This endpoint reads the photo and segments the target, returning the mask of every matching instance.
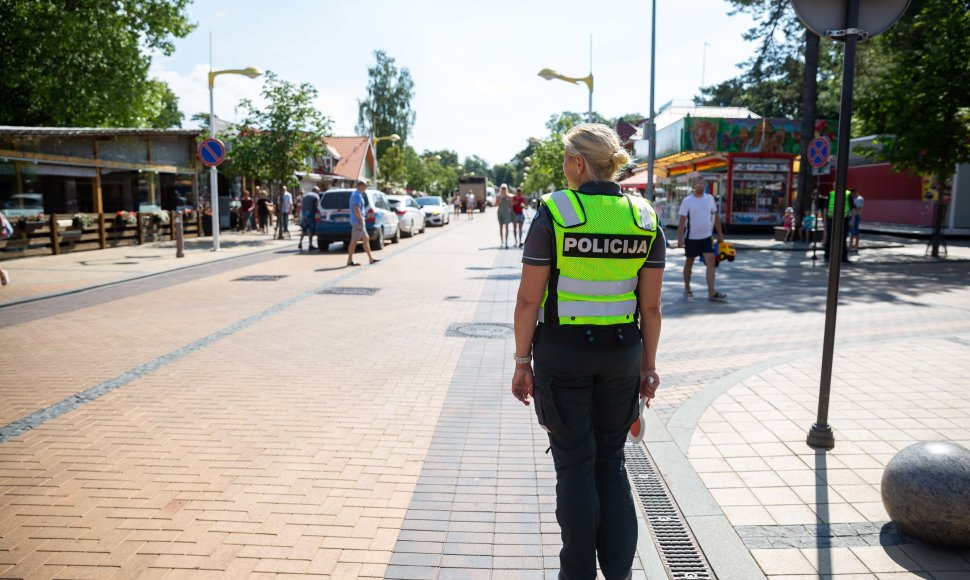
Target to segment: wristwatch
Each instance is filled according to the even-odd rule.
[[[532,355],[530,354],[521,357],[514,353],[513,354],[513,359],[516,364],[530,364],[532,361]]]

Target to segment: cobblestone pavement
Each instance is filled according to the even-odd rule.
[[[0,574],[1,578],[267,577],[300,575],[339,578],[554,578],[558,567],[558,529],[553,515],[554,477],[543,434],[527,410],[508,396],[512,342],[499,326],[486,329],[488,338],[460,338],[448,332],[456,323],[510,324],[521,253],[498,248],[492,214],[456,223],[383,250],[377,265],[343,269],[344,253],[296,253],[294,242],[252,243],[243,237],[232,258],[216,264],[212,253],[191,252],[189,269],[161,274],[181,265],[144,247],[8,262],[18,294],[0,294]],[[953,243],[946,263],[923,258],[923,243],[873,238],[843,274],[830,418],[838,446],[820,455],[803,443],[814,417],[827,275],[805,252],[754,239],[739,241],[739,260],[719,267],[719,286],[730,302],[686,301],[681,294],[682,253],[671,249],[664,295],[665,320],[659,361],[663,382],[653,425],[671,438],[647,444],[720,577],[963,578],[970,574],[968,553],[936,550],[885,532],[877,476],[894,453],[912,441],[941,438],[970,446],[970,293],[967,289],[970,251]],[[708,539],[689,508],[694,493],[667,469],[666,448],[679,453],[729,531],[732,550]],[[641,543],[635,578],[656,569],[656,551]],[[113,286],[12,306],[6,304],[107,283]],[[109,270],[96,272],[77,265],[81,257]],[[244,281],[245,276],[277,276],[274,281]]]

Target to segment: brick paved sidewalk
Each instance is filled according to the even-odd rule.
[[[13,303],[156,274],[242,256],[258,252],[295,246],[295,240],[273,240],[271,236],[236,232],[223,232],[220,238],[220,253],[211,252],[211,237],[186,239],[183,258],[176,258],[175,242],[160,242],[80,252],[70,252],[54,256],[39,256],[3,261],[0,265],[11,274],[11,284],[0,289],[0,306]]]
[[[322,577],[553,578],[558,568],[558,531],[552,511],[554,476],[542,433],[528,410],[509,396],[511,338],[457,338],[446,334],[454,323],[510,323],[521,252],[498,248],[493,214],[456,223],[383,250],[380,265],[347,269],[343,252],[300,254],[284,249],[201,276],[158,276],[115,288],[3,309],[17,322],[0,327],[0,399],[15,403],[0,410],[0,427],[65,399],[74,407],[0,443],[0,577],[164,578],[315,576]],[[966,263],[892,259],[907,252],[887,249],[871,260],[866,250],[844,274],[837,336],[836,389],[831,416],[838,445],[825,464],[826,484],[799,482],[816,474],[815,455],[802,444],[812,415],[824,304],[825,271],[792,252],[750,250],[718,269],[719,288],[729,293],[729,303],[686,302],[679,291],[682,253],[671,249],[664,293],[665,322],[659,360],[663,382],[648,447],[721,578],[831,573],[840,578],[894,576],[963,574],[964,554],[940,564],[906,542],[867,550],[853,544],[816,551],[819,513],[832,528],[847,520],[863,541],[886,519],[873,504],[873,474],[899,445],[928,435],[967,441],[965,341],[970,331]],[[867,416],[858,401],[898,387],[893,363],[905,355],[937,395],[914,398],[924,414]],[[644,526],[636,570],[656,570],[659,557]],[[706,493],[719,514],[696,514],[698,493]],[[80,405],[71,395],[93,387],[103,396]],[[956,415],[937,422],[944,393]],[[274,282],[235,281],[246,275],[281,276]],[[374,295],[339,293],[328,292],[346,287],[377,290]],[[774,547],[780,535],[808,546]],[[881,421],[908,438],[888,439]],[[721,543],[711,541],[712,530],[726,531]],[[687,471],[670,471],[671,461],[682,461]],[[767,469],[748,470],[766,457]]]

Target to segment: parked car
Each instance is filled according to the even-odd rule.
[[[322,193],[320,205],[323,217],[316,225],[316,230],[320,251],[326,251],[330,244],[336,241],[349,243],[351,235],[349,201],[354,189],[331,189]],[[392,243],[399,243],[401,235],[398,216],[391,208],[384,194],[380,191],[368,189],[364,192],[365,208],[365,225],[370,242],[371,249],[378,250],[383,249],[386,240]]]
[[[17,218],[25,216],[32,216],[44,213],[43,194],[37,193],[22,193],[20,194],[13,194],[8,200],[3,203],[2,210],[5,216],[9,219]]]
[[[451,207],[439,196],[418,197],[415,201],[421,208],[424,214],[426,224],[433,225],[443,226],[450,223]]]
[[[420,207],[411,196],[405,195],[386,195],[387,199],[390,206],[398,216],[402,236],[407,237],[411,237],[426,230],[424,214]]]

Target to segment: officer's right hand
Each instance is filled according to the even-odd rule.
[[[646,369],[641,369],[640,378],[641,378],[640,389],[640,397],[646,399],[646,405],[650,407],[650,400],[654,398],[657,390],[660,384],[660,379],[659,375],[655,369],[648,370]]]
[[[525,405],[529,406],[534,393],[534,384],[533,371],[531,365],[516,365],[512,380],[512,385],[511,389],[514,396]]]
[[[679,248],[683,248],[684,246],[684,241],[681,239],[679,239],[678,238],[676,247]]]

